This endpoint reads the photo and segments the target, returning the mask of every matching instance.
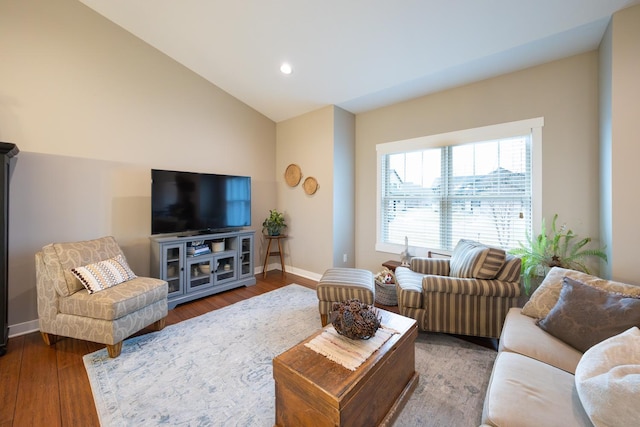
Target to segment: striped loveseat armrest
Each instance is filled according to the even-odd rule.
[[[396,289],[399,312],[403,316],[412,318],[418,320],[418,326],[422,328],[420,321],[423,317],[422,300],[422,283],[423,273],[413,271],[409,267],[396,267],[395,274]]]
[[[415,257],[411,259],[410,265],[410,269],[415,272],[423,274],[429,274],[445,276],[449,276],[450,270],[450,260],[446,258]]]

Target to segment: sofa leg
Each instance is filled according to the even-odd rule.
[[[115,358],[119,356],[121,352],[123,343],[121,340],[121,342],[111,345],[107,345],[107,350],[110,358]]]
[[[166,322],[166,317],[161,319],[160,319],[153,323],[152,325],[152,329],[156,331],[160,331],[165,328]]]
[[[44,341],[47,346],[50,346],[56,343],[57,339],[57,337],[56,335],[43,332],[41,332],[41,335]]]
[[[328,322],[328,315],[326,314],[322,314],[320,315],[321,319],[321,323],[322,327],[326,326]]]

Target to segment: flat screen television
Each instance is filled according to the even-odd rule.
[[[151,220],[151,234],[189,233],[212,232],[241,228],[251,225],[251,178],[246,176],[238,176],[151,169],[152,184],[151,201],[152,205]]]

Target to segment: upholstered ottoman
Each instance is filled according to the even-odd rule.
[[[326,325],[334,302],[341,302],[350,299],[357,299],[366,304],[374,304],[375,291],[374,278],[373,273],[367,270],[350,268],[332,268],[325,271],[317,286],[317,294],[319,301],[319,310],[321,318],[322,326]]]

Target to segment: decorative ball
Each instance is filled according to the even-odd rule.
[[[368,339],[372,337],[380,326],[381,322],[376,309],[370,305],[362,303],[357,299],[351,299],[344,302],[333,303],[331,315],[331,322],[338,333],[352,339]]]

